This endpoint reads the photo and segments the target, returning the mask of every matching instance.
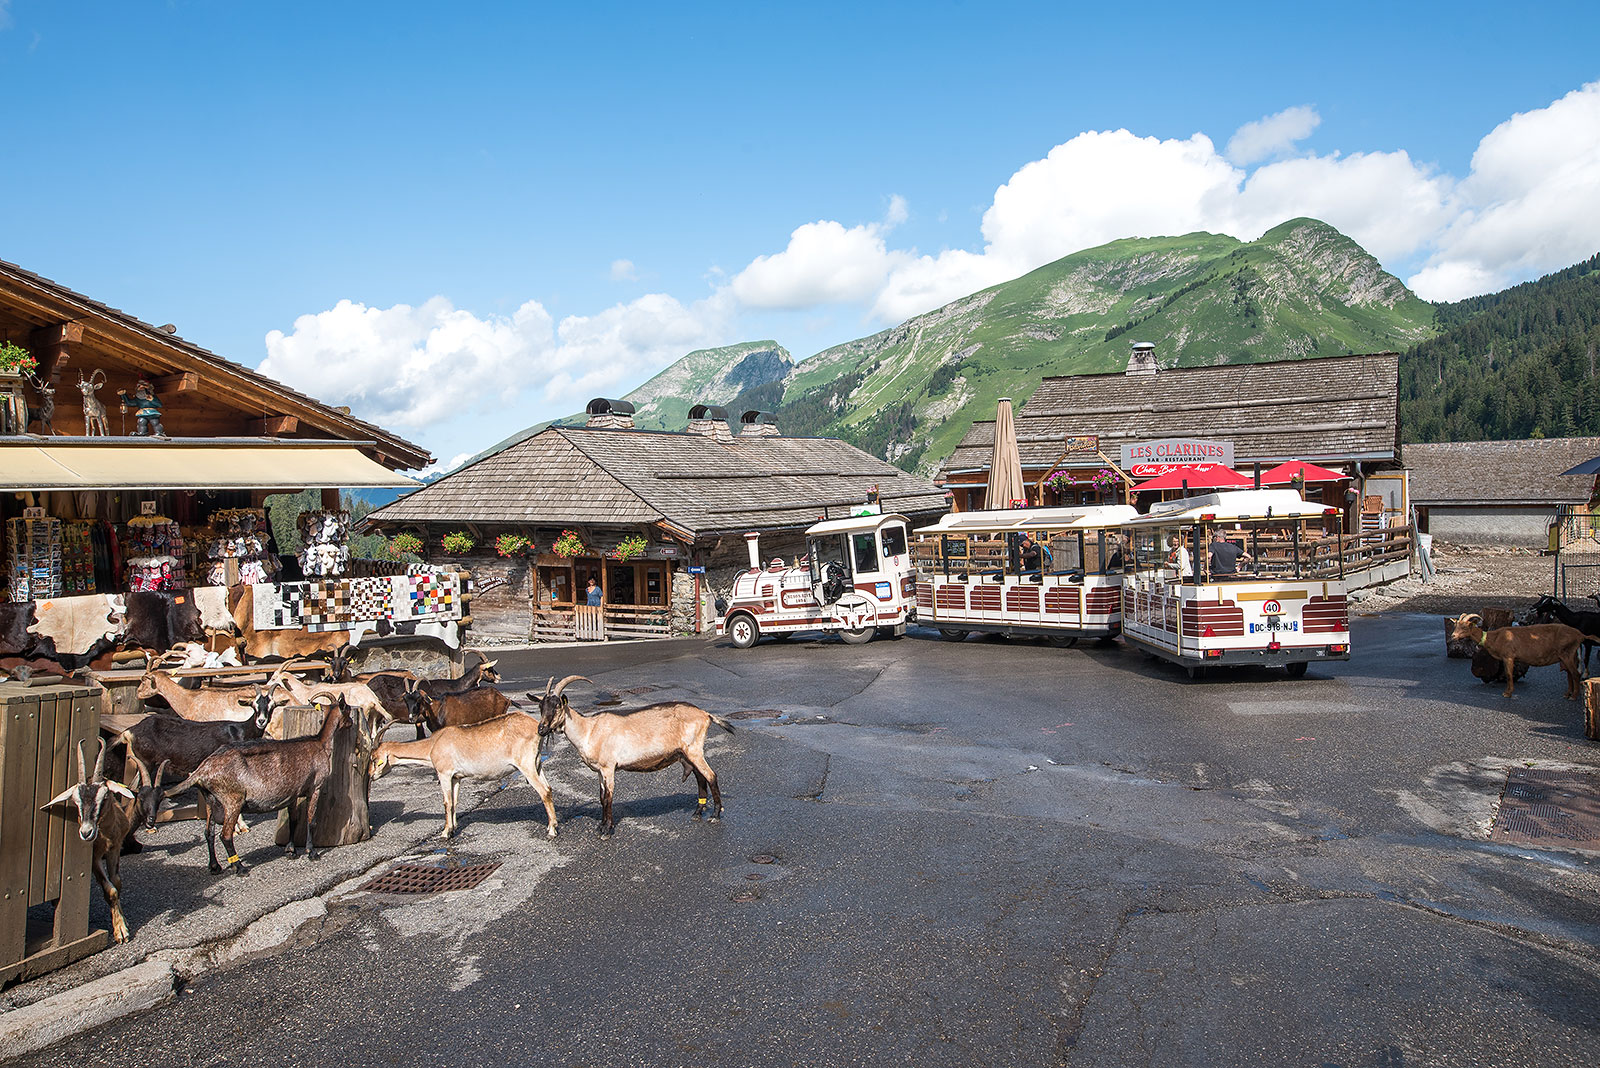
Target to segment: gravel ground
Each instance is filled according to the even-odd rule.
[[[1535,549],[1452,546],[1435,542],[1432,550],[1436,578],[1427,584],[1415,576],[1376,590],[1361,592],[1360,612],[1403,612],[1454,616],[1466,612],[1481,612],[1487,608],[1507,608],[1520,619],[1539,596],[1551,592],[1556,558]],[[1573,597],[1575,605],[1581,598]]]

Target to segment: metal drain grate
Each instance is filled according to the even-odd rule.
[[[1593,775],[1571,772],[1520,769],[1510,772],[1490,839],[1511,844],[1542,846],[1557,845],[1588,850],[1600,850],[1600,779]]]
[[[369,893],[412,895],[422,895],[475,888],[502,865],[497,862],[488,864],[448,867],[432,865],[400,864],[363,885],[362,890]]]

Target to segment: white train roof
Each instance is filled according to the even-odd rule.
[[[1194,522],[1203,520],[1236,521],[1252,519],[1299,518],[1317,518],[1336,510],[1319,503],[1306,502],[1294,489],[1251,489],[1219,492],[1157,503],[1151,506],[1148,514],[1128,524],[1139,527]]]
[[[823,521],[809,527],[806,532],[808,536],[843,533],[874,531],[889,522],[897,522],[903,525],[909,522],[906,516],[896,513],[878,514]]]
[[[1095,505],[1097,506],[990,510],[980,510],[946,514],[938,523],[917,529],[916,533],[923,534],[981,531],[1015,531],[1041,529],[1059,530],[1118,526],[1140,517],[1138,512],[1129,505]]]

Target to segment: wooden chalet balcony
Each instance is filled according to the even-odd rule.
[[[531,639],[535,641],[564,642],[644,638],[664,638],[670,636],[670,612],[666,606],[591,606],[556,603],[532,607]]]

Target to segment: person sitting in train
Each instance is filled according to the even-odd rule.
[[[1180,535],[1175,542],[1171,551],[1168,555],[1168,561],[1174,565],[1178,578],[1183,579],[1191,578],[1193,573],[1193,565],[1188,546],[1188,535]]]
[[[1107,573],[1122,571],[1125,566],[1125,540],[1119,535],[1115,535],[1112,542],[1113,550],[1104,568]]]
[[[1228,540],[1221,529],[1214,532],[1210,548],[1209,564],[1211,576],[1229,576],[1237,574],[1240,561],[1252,562],[1253,558],[1239,545]]]
[[[1040,567],[1041,556],[1040,547],[1029,534],[1024,534],[1020,545],[1021,561],[1021,571],[1025,573],[1038,571]]]

